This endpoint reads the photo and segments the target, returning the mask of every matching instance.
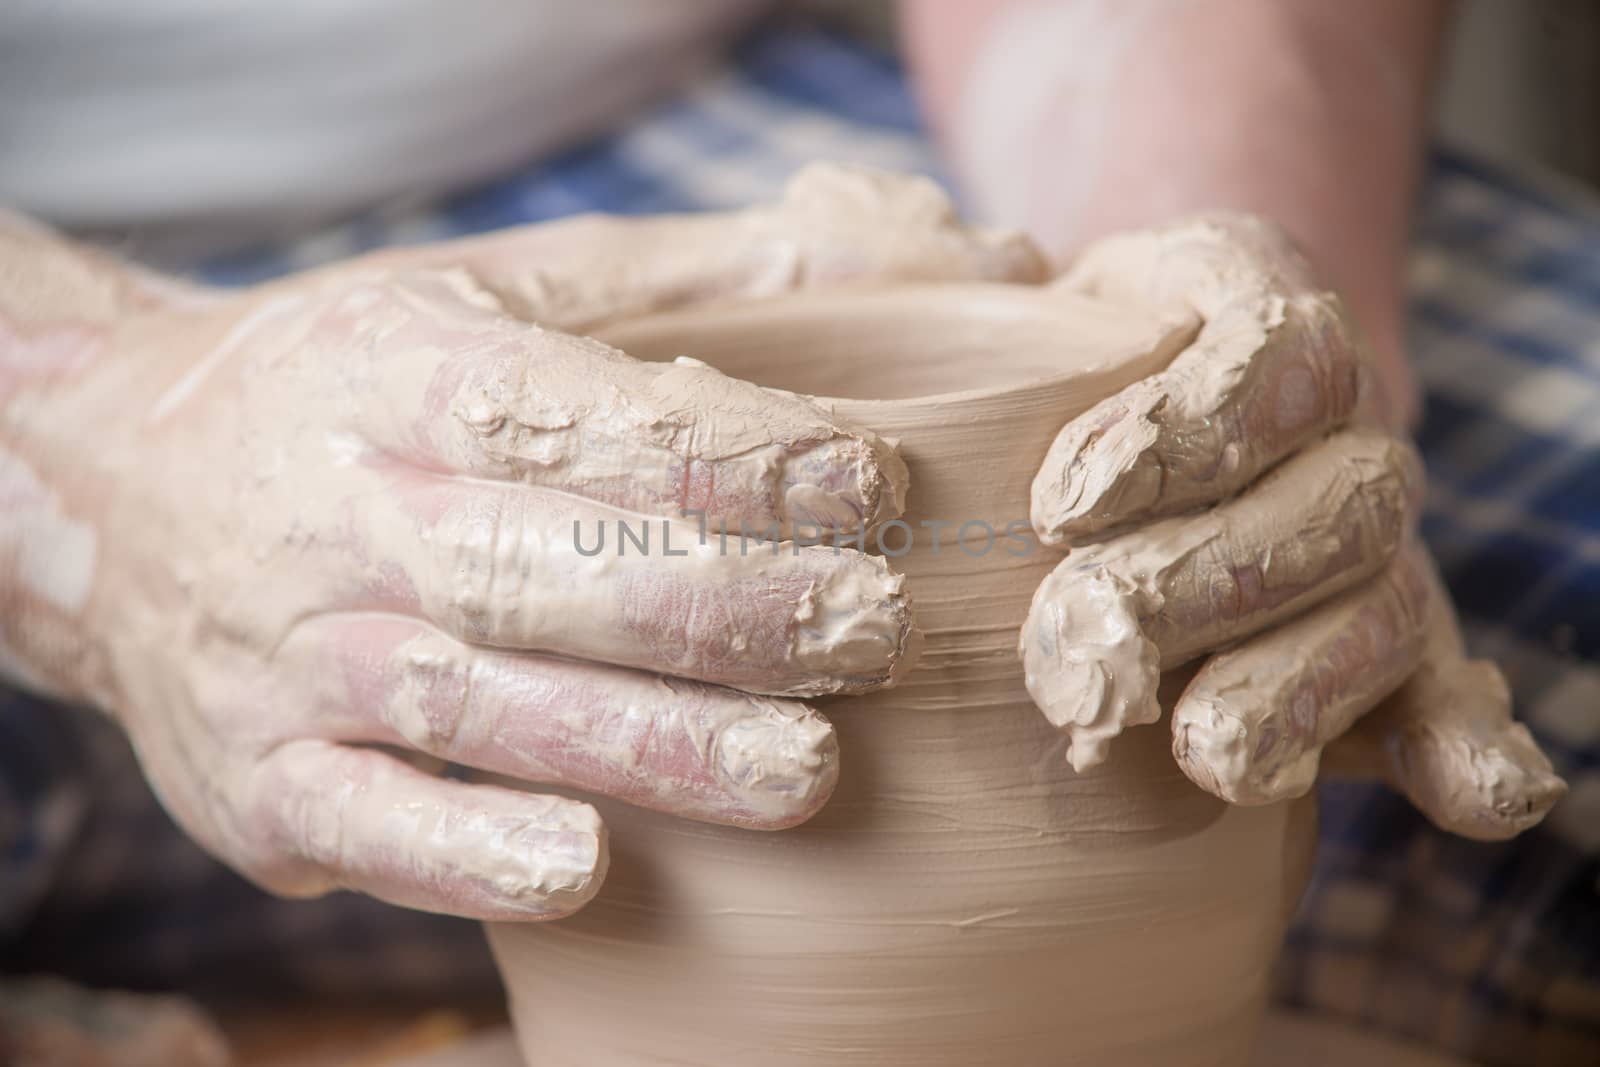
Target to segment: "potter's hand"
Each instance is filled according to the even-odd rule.
[[[802,178],[778,207],[726,216],[632,222],[588,219],[453,246],[392,253],[235,294],[193,290],[109,296],[91,314],[55,297],[4,303],[8,366],[50,365],[50,373],[25,378],[3,406],[8,527],[0,534],[5,643],[15,675],[107,709],[125,726],[163,802],[201,843],[268,888],[295,896],[348,886],[398,903],[485,919],[545,918],[574,910],[595,892],[607,861],[603,826],[587,803],[435,777],[418,768],[429,756],[715,822],[770,829],[803,821],[825,801],[838,772],[831,725],[792,697],[881,687],[899,670],[911,626],[900,580],[878,559],[848,550],[723,551],[679,511],[703,511],[708,525],[776,532],[802,521],[845,532],[898,514],[905,468],[883,440],[834,422],[805,400],[733,381],[695,363],[646,364],[571,331],[610,317],[692,300],[888,276],[1025,278],[1040,266],[1015,240],[962,230],[930,186],[830,171]],[[52,276],[32,250],[13,276]],[[64,272],[76,261],[57,242],[50,254]]]
[[[1193,341],[1164,370],[1103,401],[1064,427],[1033,484],[1032,521],[1045,543],[1077,546],[1037,592],[1021,639],[1028,687],[1047,716],[1070,735],[1070,757],[1078,770],[1098,764],[1121,729],[1161,718],[1156,693],[1160,672],[1207,656],[1173,709],[1174,755],[1196,784],[1232,802],[1258,804],[1301,795],[1312,787],[1323,748],[1367,715],[1360,733],[1377,765],[1441,826],[1477,836],[1507,836],[1538,820],[1565,788],[1522,728],[1511,721],[1503,683],[1491,665],[1464,665],[1458,641],[1428,631],[1453,631],[1450,606],[1410,529],[1421,490],[1420,465],[1409,444],[1377,428],[1368,412],[1364,347],[1338,298],[1315,287],[1306,264],[1277,229],[1250,218],[1225,215],[1107,239],[1091,246],[1056,284],[1117,302],[1192,312],[1198,321]],[[1415,675],[1375,716],[1366,714]],[[1478,680],[1468,687],[1448,683],[1457,675]]]

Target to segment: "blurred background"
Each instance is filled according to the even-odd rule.
[[[1600,187],[1600,4],[1590,0],[1465,0],[1448,64],[1439,113],[1441,132],[1450,141],[1502,159],[1522,159]]]
[[[1600,4],[1592,0],[1458,0],[1461,9],[1439,103],[1439,130],[1447,142],[1502,160],[1516,160],[1600,188]],[[892,0],[804,0],[801,6],[890,48],[893,44]]]
[[[1330,798],[1318,880],[1283,966],[1282,1001],[1510,1065],[1594,1063],[1600,1026],[1600,782],[1600,384],[1600,305],[1594,297],[1600,250],[1600,0],[1463,0],[1438,102],[1440,140],[1515,171],[1441,162],[1423,199],[1414,267],[1414,352],[1431,395],[1421,439],[1439,501],[1428,530],[1452,577],[1477,650],[1501,659],[1516,686],[1519,711],[1560,760],[1574,790],[1539,833],[1493,848],[1434,835],[1402,799],[1349,786]],[[583,143],[442,200],[405,196],[274,245],[204,262],[210,281],[252,282],[389,242],[435,239],[586,210],[657,211],[736,206],[772,197],[783,177],[811,157],[839,158],[910,171],[935,167],[898,72],[875,51],[805,29],[757,34],[722,77],[709,77],[614,135]],[[73,769],[96,787],[96,813],[58,877],[71,891],[32,918],[10,961],[25,972],[50,968],[92,985],[191,986],[217,996],[277,985],[333,996],[393,997],[446,987],[464,1002],[500,997],[475,927],[453,920],[408,916],[407,937],[396,937],[393,911],[346,897],[310,904],[269,902],[171,831],[116,736]],[[809,16],[881,48],[895,48],[892,0],[789,0]],[[31,66],[25,49],[0,37],[0,164],[22,139],[4,123]],[[235,1042],[270,1059],[280,1020],[243,1011],[225,1018]],[[193,263],[184,240],[110,233],[126,254]],[[329,1019],[330,1041],[372,1042],[395,1029],[386,1001],[368,1031],[350,1018]],[[396,1039],[419,1044],[477,1023],[476,1017],[423,1017]],[[309,1067],[307,1023],[275,1062]],[[72,11],[62,0],[0,0],[19,9]],[[89,136],[72,145],[106,166],[106,140]],[[395,23],[402,0],[366,0]],[[69,83],[84,72],[58,63],[50,73]],[[24,749],[0,736],[0,758]],[[1543,197],[1559,185],[1587,195]],[[319,0],[279,4],[320,12]],[[49,994],[77,1011],[70,992]],[[422,54],[445,51],[431,36]]]

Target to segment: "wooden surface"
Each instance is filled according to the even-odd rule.
[[[1264,1026],[1259,1052],[1253,1067],[1473,1067],[1467,1062],[1377,1036],[1364,1034],[1339,1024],[1283,1013],[1274,1013]],[[423,1054],[393,1058],[336,1061],[342,1065],[351,1063],[387,1067],[525,1067],[517,1054],[509,1028],[490,1026],[465,1039]],[[294,1059],[296,1065],[308,1062]]]
[[[386,1067],[406,1063],[435,1050],[459,1048],[479,1034],[508,1035],[503,1009],[465,1013],[454,1010],[396,1010],[344,1008],[330,1012],[306,1007],[282,1012],[222,1013],[220,1021],[234,1051],[236,1067]]]

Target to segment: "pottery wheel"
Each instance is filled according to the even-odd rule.
[[[1367,1034],[1345,1025],[1286,1013],[1272,1013],[1265,1022],[1254,1067],[1349,1067],[1353,1063],[1368,1067],[1472,1067],[1471,1063],[1377,1035]],[[449,1049],[395,1063],[388,1067],[524,1067],[509,1029],[497,1028]]]

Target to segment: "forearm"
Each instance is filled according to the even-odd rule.
[[[118,323],[181,296],[183,284],[158,277],[23,218],[0,210],[0,678],[58,695],[82,697],[87,653],[81,623],[101,538],[84,517],[84,495],[70,493],[75,456],[86,450],[109,450],[111,442],[99,437],[101,419],[62,398],[77,393],[109,360]]]
[[[1062,256],[1106,232],[1156,223],[1187,212],[1226,208],[1263,214],[1281,223],[1309,253],[1327,283],[1343,292],[1389,366],[1386,385],[1407,405],[1400,354],[1403,305],[1402,269],[1410,206],[1419,169],[1431,85],[1450,4],[1447,0],[1322,2],[1318,0],[1173,0],[940,3],[935,0],[904,0],[905,29],[928,109],[977,205],[1000,220],[1026,226]]]

